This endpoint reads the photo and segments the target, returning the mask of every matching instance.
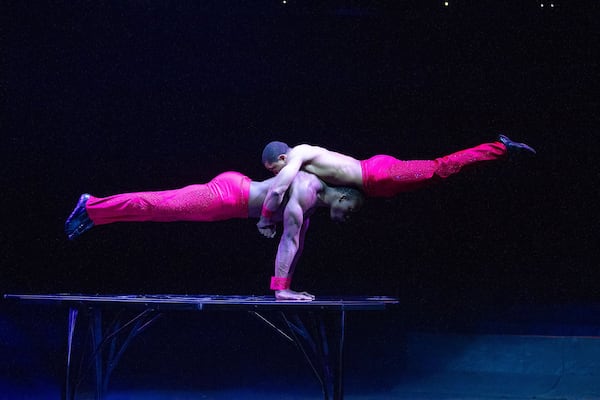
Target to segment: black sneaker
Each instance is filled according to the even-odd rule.
[[[90,219],[86,209],[86,204],[91,194],[82,194],[79,199],[77,204],[65,223],[65,232],[67,235],[69,240],[73,240],[94,226],[94,222]]]
[[[499,135],[499,141],[503,143],[506,147],[508,152],[511,157],[515,155],[526,153],[531,155],[536,154],[535,149],[524,143],[513,142],[511,139],[504,135]]]

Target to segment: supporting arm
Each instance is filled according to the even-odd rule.
[[[284,230],[279,245],[275,263],[275,275],[272,280],[271,288],[275,291],[275,295],[277,299],[293,300],[314,300],[314,296],[304,292],[301,293],[290,290],[291,280],[296,266],[300,258],[303,249],[304,239],[309,226],[309,219],[304,219],[302,207],[296,202],[288,203],[284,215]]]

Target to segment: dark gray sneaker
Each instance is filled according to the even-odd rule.
[[[81,194],[77,204],[65,223],[65,232],[67,235],[69,240],[73,240],[94,226],[94,222],[90,219],[86,209],[86,204],[91,194]]]
[[[513,157],[513,156],[525,153],[532,155],[536,154],[535,149],[524,143],[513,142],[511,139],[504,135],[499,135],[499,141],[503,143],[506,146],[509,156]]]

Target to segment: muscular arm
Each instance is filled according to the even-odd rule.
[[[304,242],[306,234],[310,224],[309,223],[310,221],[306,216],[300,230],[298,248],[295,255],[291,265],[290,271],[289,272],[291,278],[295,270],[296,266],[299,261],[303,251],[304,247]]]
[[[270,214],[276,211],[282,203],[286,192],[292,183],[294,179],[302,167],[304,162],[310,157],[312,146],[304,145],[300,145],[290,151],[286,164],[274,178],[269,188],[262,207],[263,211],[257,226],[260,232],[265,236],[272,238],[275,234],[274,225],[270,218]]]
[[[302,207],[296,202],[287,205],[284,214],[284,230],[279,245],[275,263],[275,277],[291,279],[293,275],[295,267],[299,260],[302,252],[305,235],[309,225],[309,219],[304,219]],[[305,292],[300,293],[287,289],[282,290],[276,290],[275,294],[277,299],[292,300],[313,300],[315,297]]]
[[[263,207],[272,212],[276,211],[283,201],[284,196],[289,187],[302,166],[303,162],[302,158],[298,157],[291,157],[287,163],[275,177],[272,182],[263,204]]]
[[[303,223],[303,213],[300,205],[295,202],[292,204],[288,203],[284,212],[284,221],[283,219],[284,229],[280,241],[275,262],[275,277],[290,278],[292,268],[294,259],[300,247],[300,234]]]
[[[275,235],[275,225],[271,219],[271,214],[279,208],[283,201],[286,192],[302,166],[302,158],[290,159],[285,167],[277,174],[269,188],[262,207],[261,216],[257,224],[257,228],[261,234],[269,238],[273,238]]]

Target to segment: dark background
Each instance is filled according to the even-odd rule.
[[[96,227],[74,242],[66,241],[62,225],[82,192],[103,196],[122,192],[169,189],[206,181],[226,170],[237,170],[258,181],[270,177],[259,161],[262,148],[269,140],[316,144],[363,159],[382,152],[404,159],[433,158],[506,135],[535,147],[539,155],[512,163],[499,163],[470,171],[435,186],[389,199],[370,199],[359,216],[348,225],[335,225],[324,211],[314,216],[293,287],[319,296],[365,294],[399,296],[405,310],[428,320],[472,314],[517,303],[543,304],[598,301],[597,223],[598,75],[597,47],[599,7],[591,2],[558,2],[552,10],[535,2],[452,1],[449,8],[436,1],[289,1],[287,5],[277,1],[176,1],[7,2],[3,7],[1,205],[0,292],[267,294],[277,242],[260,237],[251,219],[212,223],[127,223]]]

